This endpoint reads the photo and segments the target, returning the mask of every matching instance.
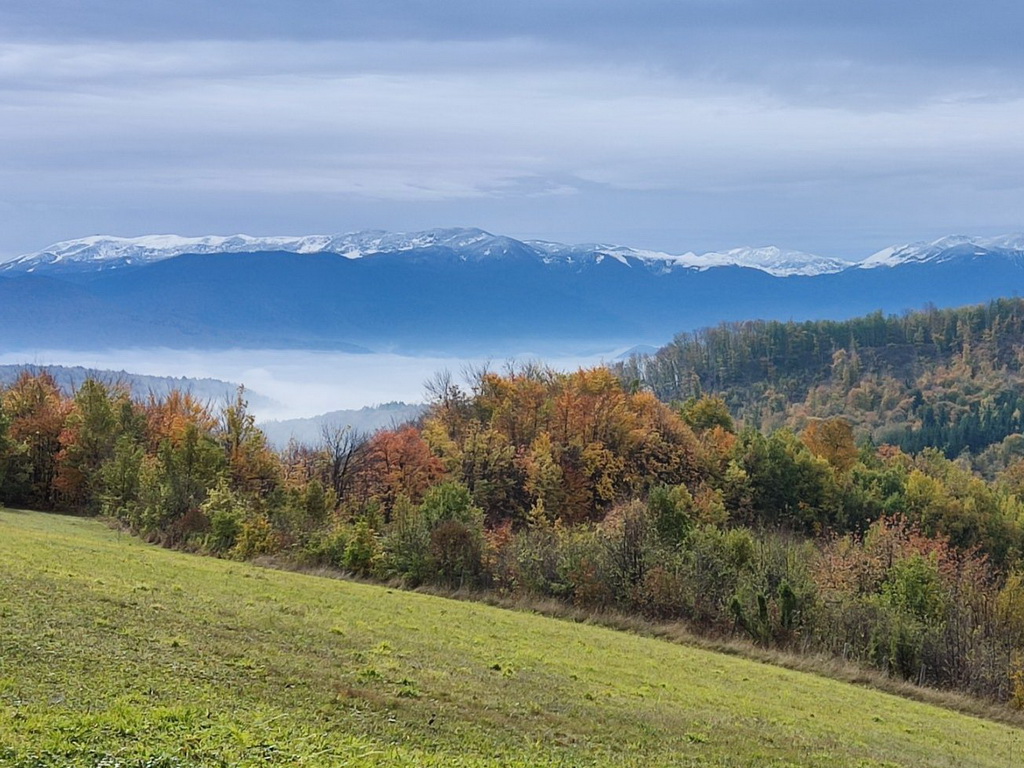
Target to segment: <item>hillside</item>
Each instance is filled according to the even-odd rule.
[[[1009,437],[1024,432],[1024,400],[1021,396],[1024,373],[1024,300],[1014,298],[957,309],[934,309],[887,317],[880,312],[846,321],[779,322],[765,321],[734,323],[683,334],[652,355],[635,357],[618,368],[626,380],[639,380],[664,400],[683,400],[704,395],[720,396],[744,423],[764,430],[785,426],[800,430],[811,420],[841,416],[851,422],[860,439],[896,444],[910,453],[935,446],[952,459],[966,451],[977,455],[994,446],[1006,447],[1008,460],[1020,456],[1020,446],[1000,446]]]
[[[291,440],[310,446],[319,444],[324,438],[324,430],[335,431],[348,429],[356,433],[371,434],[380,429],[391,428],[416,420],[426,412],[426,405],[401,402],[390,402],[358,409],[348,409],[332,411],[312,417],[263,421],[258,425],[270,444],[280,450],[286,448]]]
[[[385,588],[287,573],[163,550],[113,532],[94,521],[6,510],[0,519],[0,763],[19,768],[52,766],[349,765],[600,765],[999,766],[1012,765],[1024,751],[1024,731],[877,692],[634,635]]]

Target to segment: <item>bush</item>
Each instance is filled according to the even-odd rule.
[[[576,606],[602,610],[614,603],[614,595],[610,584],[608,554],[603,538],[594,527],[582,526],[568,529],[559,528],[554,531],[555,536],[558,579],[555,583],[564,597],[569,597]]]
[[[1011,693],[1010,703],[1016,710],[1024,709],[1024,652],[1016,652],[1013,656],[1011,662],[1009,675],[1011,687],[1010,695]]]
[[[461,483],[445,482],[428,489],[419,507],[412,505],[407,497],[399,496],[395,501],[391,521],[383,537],[378,566],[381,575],[398,575],[412,586],[433,580],[455,587],[481,582],[483,547],[483,511],[473,504],[469,490]]]
[[[515,581],[518,593],[563,598],[571,595],[571,585],[566,577],[561,560],[560,537],[554,526],[536,526],[522,530],[517,534],[514,545],[515,555]]]
[[[209,521],[209,532],[205,540],[206,548],[215,553],[225,553],[235,546],[245,518],[245,509],[241,500],[230,488],[226,481],[222,481],[209,494],[201,508]]]
[[[407,496],[401,495],[395,501],[392,513],[392,519],[380,541],[379,570],[384,577],[399,577],[409,585],[414,587],[429,580],[431,570],[429,560],[430,534],[424,522],[420,508],[412,504]]]
[[[345,529],[338,529],[334,530],[318,531],[308,536],[301,549],[299,555],[300,559],[306,564],[321,565],[339,568],[344,568],[344,555],[348,545],[350,533]]]
[[[680,563],[666,560],[652,566],[646,573],[638,595],[637,603],[642,612],[649,617],[660,619],[675,619],[686,616],[692,603],[689,584]]]
[[[477,584],[480,580],[481,568],[481,543],[479,535],[464,523],[457,520],[445,520],[438,524],[430,534],[430,558],[435,577],[441,582],[451,587],[460,588],[464,586]]]
[[[360,575],[368,575],[373,571],[378,551],[378,544],[376,534],[365,519],[355,524],[343,554],[343,564],[345,568]]]
[[[694,500],[685,485],[674,486],[656,485],[650,491],[647,504],[648,510],[659,539],[665,546],[676,546],[682,543],[692,526]]]
[[[280,550],[280,540],[267,517],[262,514],[251,515],[242,522],[237,536],[235,545],[231,552],[234,556],[245,559],[276,552]]]
[[[607,555],[609,585],[613,590],[618,601],[627,605],[636,602],[657,542],[657,534],[647,507],[637,501],[610,511],[600,530],[604,537]]]

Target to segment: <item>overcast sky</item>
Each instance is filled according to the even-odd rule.
[[[955,233],[992,234],[1024,230],[1024,4],[1017,0],[917,0],[631,0],[393,0],[285,2],[281,0],[4,0],[0,5],[0,258],[34,250],[58,240],[93,234],[305,234],[376,228],[400,231],[461,224],[522,238],[612,242],[675,252],[771,244],[835,256],[860,257],[888,244]]]

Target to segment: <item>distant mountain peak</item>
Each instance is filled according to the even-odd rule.
[[[701,258],[710,262],[709,266],[717,266],[732,265],[758,269],[779,277],[800,276],[811,276],[841,272],[853,266],[852,262],[830,257],[825,257],[794,250],[786,250],[773,246],[739,248],[706,254]]]
[[[994,237],[981,237],[961,235],[948,235],[932,241],[922,241],[900,245],[891,246],[873,254],[858,265],[861,269],[888,268],[910,264],[941,263],[959,259],[992,255],[1018,255],[1024,253],[1024,234],[1008,234]]]

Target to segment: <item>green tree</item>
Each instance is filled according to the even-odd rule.
[[[731,433],[735,431],[734,421],[723,398],[718,396],[704,395],[698,398],[694,397],[689,399],[679,407],[679,412],[684,421],[696,432],[706,431],[718,426]]]
[[[465,485],[456,481],[447,481],[429,488],[425,494],[420,507],[423,523],[431,531],[444,521],[455,520],[480,531],[483,527],[483,511],[473,504],[472,496]]]
[[[231,488],[223,477],[215,488],[210,489],[206,499],[201,505],[201,509],[210,524],[210,532],[207,538],[207,546],[215,553],[227,553],[235,546],[242,531],[246,516],[246,511],[243,500]]]
[[[188,423],[184,429],[180,443],[164,440],[160,445],[152,472],[142,474],[141,495],[146,507],[141,513],[146,528],[166,533],[173,542],[184,538],[190,531],[181,529],[182,525],[188,526],[187,518],[193,518],[195,513],[200,512],[209,490],[215,487],[226,468],[224,454],[212,436],[202,433],[194,423]]]
[[[120,519],[132,525],[139,525],[139,506],[142,483],[142,466],[145,453],[143,447],[130,434],[122,434],[116,440],[112,456],[99,469],[101,491],[99,495],[99,510],[102,514]]]
[[[72,508],[92,513],[99,511],[101,503],[103,475],[100,471],[101,466],[113,457],[120,429],[119,412],[114,399],[119,394],[121,398],[128,399],[127,391],[117,393],[100,381],[90,378],[85,380],[74,396],[71,409],[61,436],[62,448],[57,458],[58,465],[55,483],[62,495],[64,504]]]
[[[693,525],[694,500],[685,485],[674,486],[658,485],[651,488],[648,498],[648,510],[651,516],[655,530],[661,543],[668,546],[678,546],[683,542]]]
[[[808,448],[788,430],[779,430],[767,436],[748,428],[742,433],[736,445],[736,453],[739,466],[745,474],[753,518],[745,522],[756,524],[780,525],[797,530],[812,532],[829,525],[835,517],[835,508],[838,490],[827,463],[811,454]]]

